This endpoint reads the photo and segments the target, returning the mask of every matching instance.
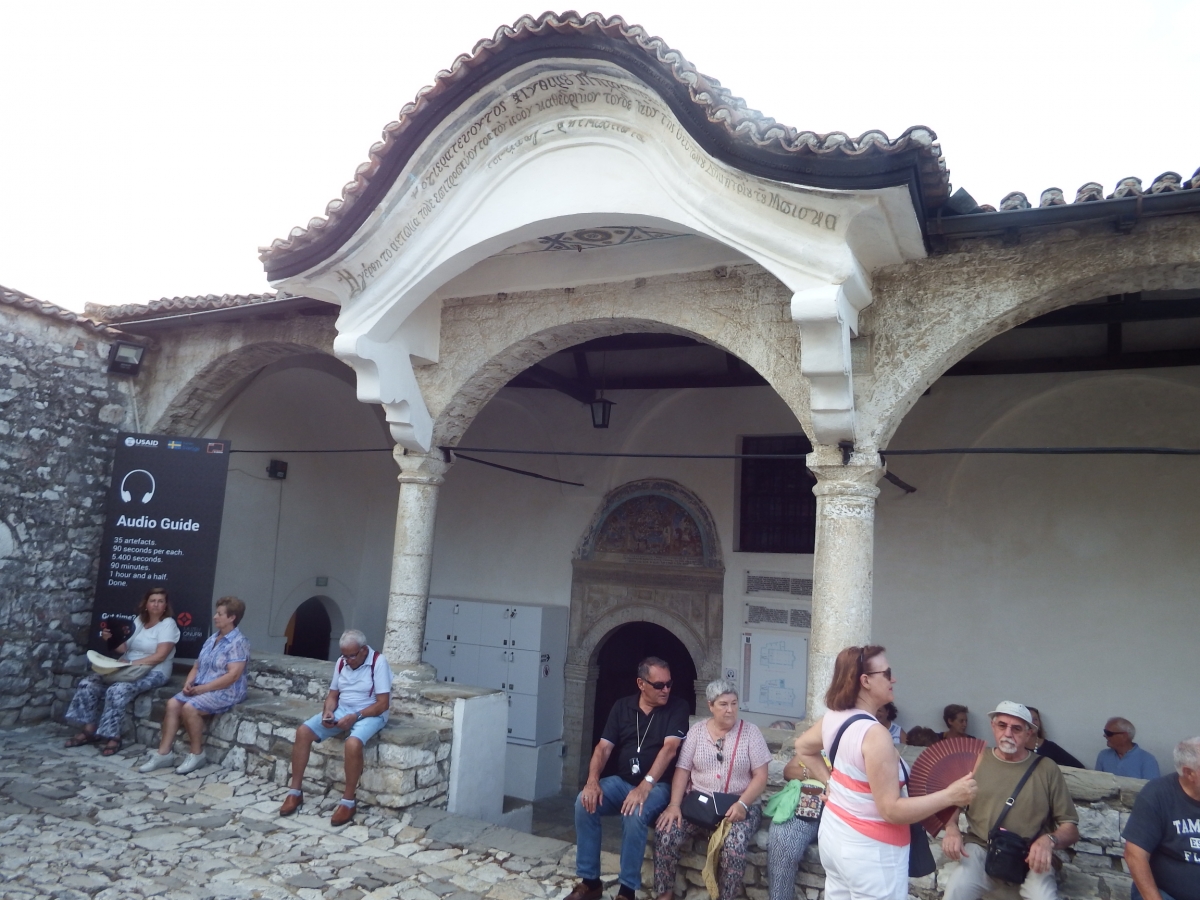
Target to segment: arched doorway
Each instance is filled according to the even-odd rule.
[[[289,621],[286,630],[287,642],[284,654],[294,656],[323,660],[329,660],[332,628],[331,619],[320,597],[313,596],[301,603]]]
[[[640,621],[625,624],[613,629],[604,639],[597,656],[598,676],[596,683],[595,707],[591,742],[585,742],[585,746],[594,745],[602,731],[613,704],[621,697],[628,696],[636,691],[636,670],[640,661],[649,656],[656,656],[669,663],[673,684],[672,694],[688,704],[689,714],[695,714],[696,696],[692,687],[697,677],[696,666],[685,645],[667,629],[651,622]],[[609,765],[604,774],[615,774],[617,761],[613,756]]]

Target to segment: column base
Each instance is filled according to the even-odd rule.
[[[393,681],[409,684],[431,683],[436,681],[436,671],[434,667],[425,663],[408,663],[392,666]]]

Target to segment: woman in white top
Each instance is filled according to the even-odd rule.
[[[81,680],[65,716],[66,720],[81,724],[81,731],[67,741],[65,746],[72,747],[104,741],[102,756],[112,756],[122,748],[121,736],[126,708],[136,695],[165,684],[171,674],[172,662],[180,636],[166,589],[156,588],[147,592],[139,605],[132,635],[114,650],[122,659],[134,664],[155,667],[138,680],[106,685],[101,675],[92,673]],[[107,641],[113,636],[104,622],[100,636]]]
[[[856,719],[844,729],[834,757],[827,801],[817,835],[821,861],[826,873],[825,900],[904,900],[908,894],[909,826],[946,807],[968,805],[978,787],[970,774],[941,791],[916,798],[906,797],[897,749],[888,730],[874,718],[880,707],[893,701],[894,679],[882,646],[852,647],[842,650],[836,659],[833,679],[824,701],[829,711],[796,741],[797,757],[813,771],[828,772],[820,751],[830,752],[840,728],[851,719]]]

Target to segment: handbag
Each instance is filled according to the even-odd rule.
[[[936,865],[925,829],[921,823],[911,823],[910,828],[909,861],[908,872],[909,878],[915,878],[927,876],[936,870]],[[905,784],[909,783],[909,772],[902,758],[900,763],[904,773]]]
[[[739,721],[738,733],[735,740],[734,747],[729,759],[729,766],[725,783],[726,792],[705,792],[698,790],[691,790],[686,793],[681,804],[681,813],[686,820],[697,826],[708,829],[714,828],[719,824],[733,804],[739,802],[740,794],[728,792],[734,762],[744,723]]]
[[[988,835],[988,842],[984,870],[989,877],[1017,885],[1023,882],[1029,871],[1027,857],[1031,842],[1018,834],[1003,828],[1003,823],[1013,806],[1017,796],[1043,757],[1035,754],[1034,760],[1017,784],[1012,794],[1005,802],[1005,807]]]
[[[121,668],[116,671],[101,676],[102,683],[109,685],[136,682],[147,676],[156,667],[147,665],[130,665]]]
[[[795,811],[795,817],[813,820],[820,820],[824,807],[824,787],[818,787],[810,786],[802,782],[799,799]]]

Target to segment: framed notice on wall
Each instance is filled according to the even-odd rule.
[[[132,633],[135,609],[150,588],[165,587],[181,633],[176,655],[185,658],[196,658],[211,629],[212,598],[230,448],[230,441],[120,433],[118,437],[107,504],[89,647],[107,655],[111,650],[100,637],[102,617],[107,619],[114,648]]]
[[[781,717],[803,719],[806,707],[808,636],[776,630],[751,630],[742,633],[742,664],[741,707],[748,711]]]

